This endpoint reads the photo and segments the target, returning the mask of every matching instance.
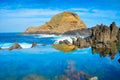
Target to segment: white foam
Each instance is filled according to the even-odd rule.
[[[72,41],[71,37],[60,37],[55,39],[57,40],[54,42],[55,44],[59,43],[59,41],[67,40],[72,43]]]
[[[46,37],[61,37],[61,35],[57,35],[51,34],[41,34],[37,35],[37,38]]]
[[[0,47],[4,49],[7,48],[8,48],[14,44],[11,43],[0,43]]]
[[[24,48],[30,48],[32,45],[33,44],[25,43],[20,43],[21,47]]]
[[[9,47],[13,46],[13,43],[0,43],[0,47],[3,49],[9,48]],[[33,45],[32,44],[26,43],[19,43],[22,48],[29,48]]]
[[[60,42],[59,41],[67,40],[72,43],[72,38],[77,39],[76,36],[60,36],[62,37],[58,37],[54,39],[57,41],[53,42],[56,44]],[[78,37],[84,38],[84,36],[77,36]]]

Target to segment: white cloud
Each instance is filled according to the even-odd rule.
[[[72,8],[67,10],[77,11],[88,12],[90,10],[86,8]]]
[[[60,10],[56,10],[46,9],[25,9],[11,10],[6,10],[2,9],[4,10],[0,10],[0,18],[1,16],[4,17],[14,17],[12,18],[18,17],[16,18],[20,17],[18,18],[23,17],[34,17],[45,16],[49,16],[54,15],[61,12]]]

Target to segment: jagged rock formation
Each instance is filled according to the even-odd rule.
[[[110,38],[111,42],[117,41],[117,36],[119,29],[116,25],[115,21],[114,23],[113,21],[111,25],[110,24],[110,29],[111,33],[110,34]]]
[[[107,43],[116,42],[119,40],[116,38],[120,38],[116,36],[119,36],[119,29],[116,25],[115,22],[112,22],[112,23],[109,28],[108,26],[102,24],[100,25],[96,25],[96,26],[92,28],[92,35],[88,38],[91,43]]]
[[[72,42],[72,44],[78,47],[78,48],[82,48],[89,47],[91,45],[83,38],[78,37],[76,41],[73,37]]]
[[[117,39],[120,43],[120,27],[117,35]]]
[[[50,34],[55,33],[59,34],[63,33],[67,31],[80,29],[87,28],[83,21],[81,20],[77,14],[69,12],[64,12],[60,13],[56,15],[48,22],[41,26],[37,27],[30,27],[24,32],[27,33],[35,33],[46,34]]]
[[[14,42],[13,46],[10,47],[9,50],[18,49],[22,49],[22,47],[18,44],[20,43]]]

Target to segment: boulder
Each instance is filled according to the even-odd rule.
[[[60,13],[54,16],[53,17],[50,21],[45,23],[44,25],[36,27],[32,27],[34,26],[28,28],[24,33],[30,34],[31,33],[32,34],[33,33],[37,34],[35,33],[40,34],[52,34],[53,33],[58,34],[62,34],[67,31],[80,29],[87,28],[83,21],[81,20],[77,14],[70,12],[64,12]]]
[[[64,52],[69,52],[77,49],[78,48],[74,45],[70,44],[55,44],[51,45],[56,49]]]
[[[18,49],[22,49],[22,47],[18,44],[20,43],[14,42],[13,46],[12,46],[8,48],[9,50]]]
[[[35,42],[33,42],[31,48],[38,46],[37,45],[37,43]]]

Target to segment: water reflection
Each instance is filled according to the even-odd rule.
[[[92,54],[96,54],[96,53],[100,55],[100,57],[102,57],[109,56],[111,59],[112,61],[114,59],[116,54],[119,53],[120,55],[120,42],[117,43],[105,44],[100,43],[93,46],[92,47]],[[119,61],[119,60],[118,59],[118,61]]]

